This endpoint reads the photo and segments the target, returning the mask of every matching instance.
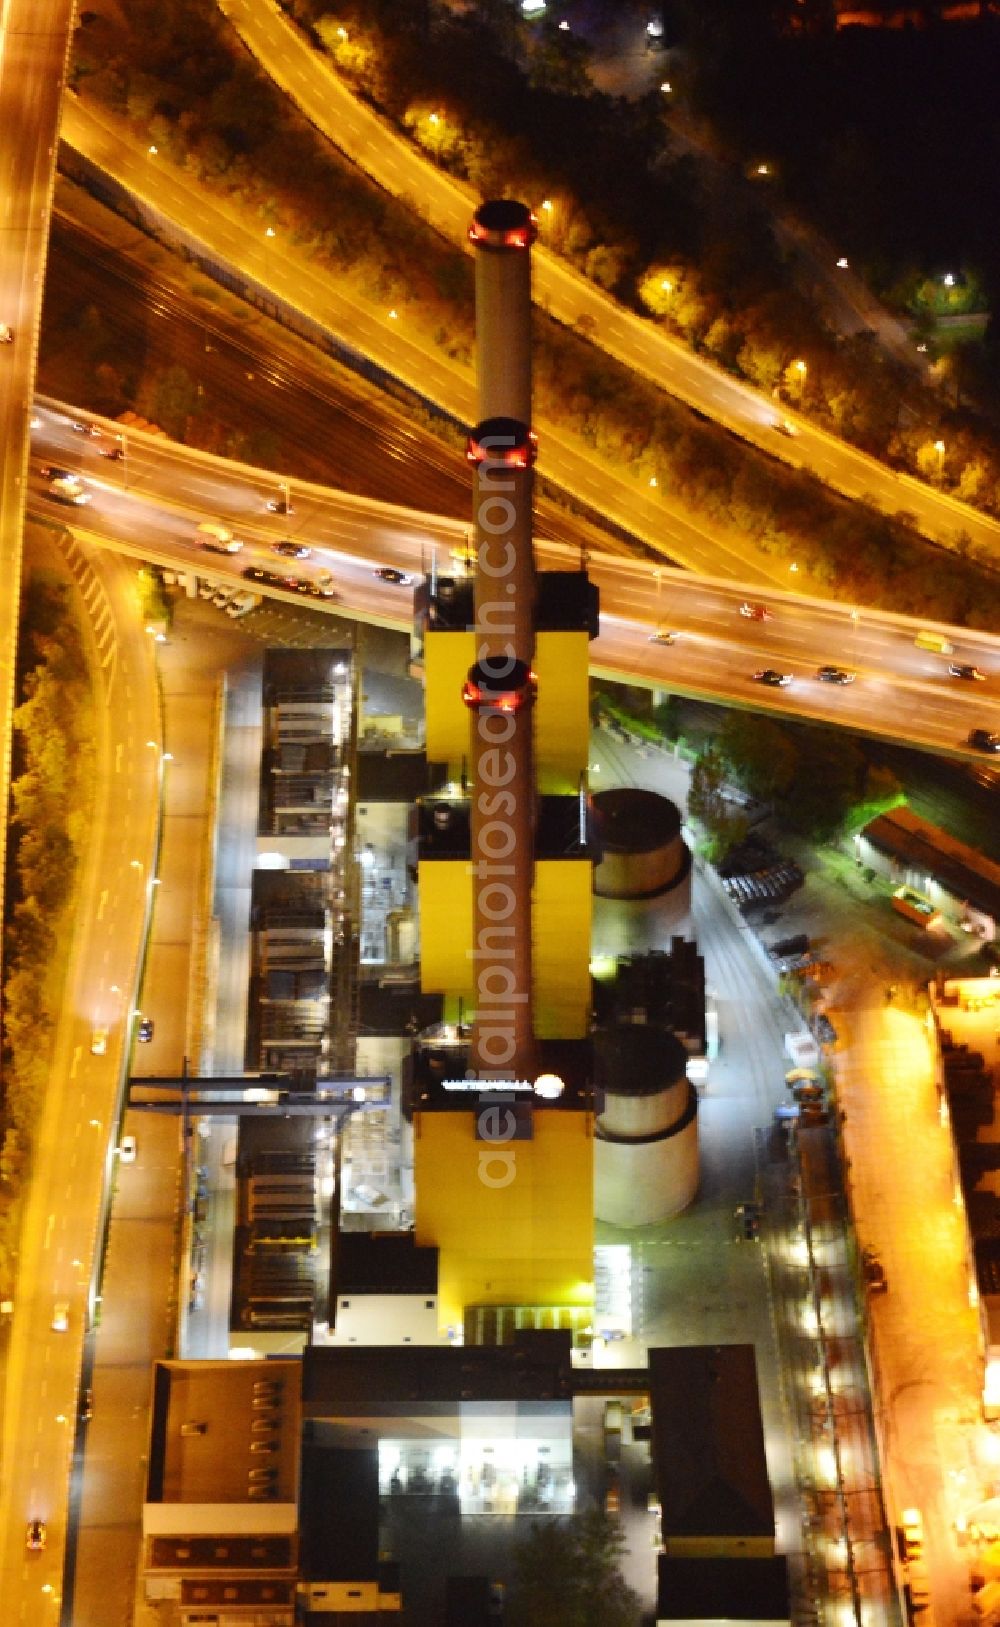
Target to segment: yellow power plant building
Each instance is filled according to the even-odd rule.
[[[463,1329],[467,1342],[503,1341],[516,1326],[565,1326],[581,1334],[593,1321],[593,1112],[590,1065],[592,867],[586,789],[589,737],[588,642],[596,628],[596,594],[584,573],[560,572],[539,576],[534,676],[533,737],[536,798],[532,912],[532,1016],[538,1051],[534,1078],[498,1082],[493,1090],[466,1076],[477,977],[467,771],[470,723],[461,688],[475,657],[469,580],[449,578],[421,590],[428,760],[446,764],[455,795],[425,801],[417,808],[422,990],[446,995],[445,1024],[420,1038],[413,1059],[416,1242],[438,1247],[442,1328]]]
[[[506,1342],[519,1327],[588,1329],[593,1311],[593,1110],[589,1032],[592,870],[587,789],[589,734],[588,642],[598,631],[598,597],[584,570],[536,574],[532,538],[532,490],[537,441],[531,429],[531,321],[530,252],[537,224],[525,205],[505,198],[480,205],[468,232],[476,253],[478,422],[468,439],[467,458],[474,468],[475,574],[431,578],[419,588],[415,608],[425,677],[427,760],[445,765],[456,794],[417,805],[422,989],[445,997],[444,1021],[415,1041],[407,1087],[414,1122],[416,1243],[437,1248],[441,1325],[471,1343]]]

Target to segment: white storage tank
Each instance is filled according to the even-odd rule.
[[[600,856],[594,875],[594,892],[600,897],[619,899],[650,899],[679,888],[683,895],[678,905],[686,913],[690,900],[691,857],[681,836],[681,814],[674,803],[655,792],[624,786],[596,793],[592,798]]]
[[[595,1145],[595,1211],[597,1219],[624,1228],[659,1222],[683,1210],[694,1198],[698,1185],[697,1095],[686,1074],[688,1052],[673,1032],[659,1025],[626,1023],[594,1034],[594,1077],[599,1100]]]

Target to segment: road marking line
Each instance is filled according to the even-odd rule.
[[[75,1077],[78,1069],[80,1058],[82,1054],[82,1046],[75,1046],[73,1056],[69,1072],[69,1076],[71,1079]],[[77,1122],[77,1132],[79,1132],[79,1122]]]
[[[55,1214],[53,1213],[48,1216],[43,1247],[48,1248],[55,1219]]]

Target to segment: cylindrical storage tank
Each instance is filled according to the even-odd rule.
[[[687,890],[682,909],[689,908],[691,862],[681,835],[681,815],[675,804],[657,793],[627,786],[595,793],[592,799],[601,858],[594,871],[594,891],[600,897],[623,899],[649,899],[675,889]]]
[[[594,1035],[594,1076],[600,1108],[595,1138],[595,1212],[598,1219],[614,1226],[632,1227],[659,1222],[683,1210],[694,1198],[698,1185],[699,1163],[696,1094],[686,1075],[687,1050],[670,1030],[651,1024],[624,1024]]]

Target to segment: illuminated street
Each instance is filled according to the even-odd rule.
[[[886,1006],[878,988],[865,1005],[833,1014],[841,1040],[836,1059],[838,1100],[844,1113],[843,1141],[849,1168],[849,1188],[860,1243],[874,1247],[885,1268],[889,1292],[868,1297],[887,1487],[896,1521],[905,1507],[920,1507],[924,1517],[935,1622],[942,1627],[968,1618],[968,1552],[957,1545],[954,1521],[990,1491],[1000,1456],[996,1434],[981,1425],[981,1373],[977,1313],[970,1305],[969,1261],[962,1212],[955,1204],[955,1169],[950,1130],[941,1120],[926,1024],[919,1014]]]

